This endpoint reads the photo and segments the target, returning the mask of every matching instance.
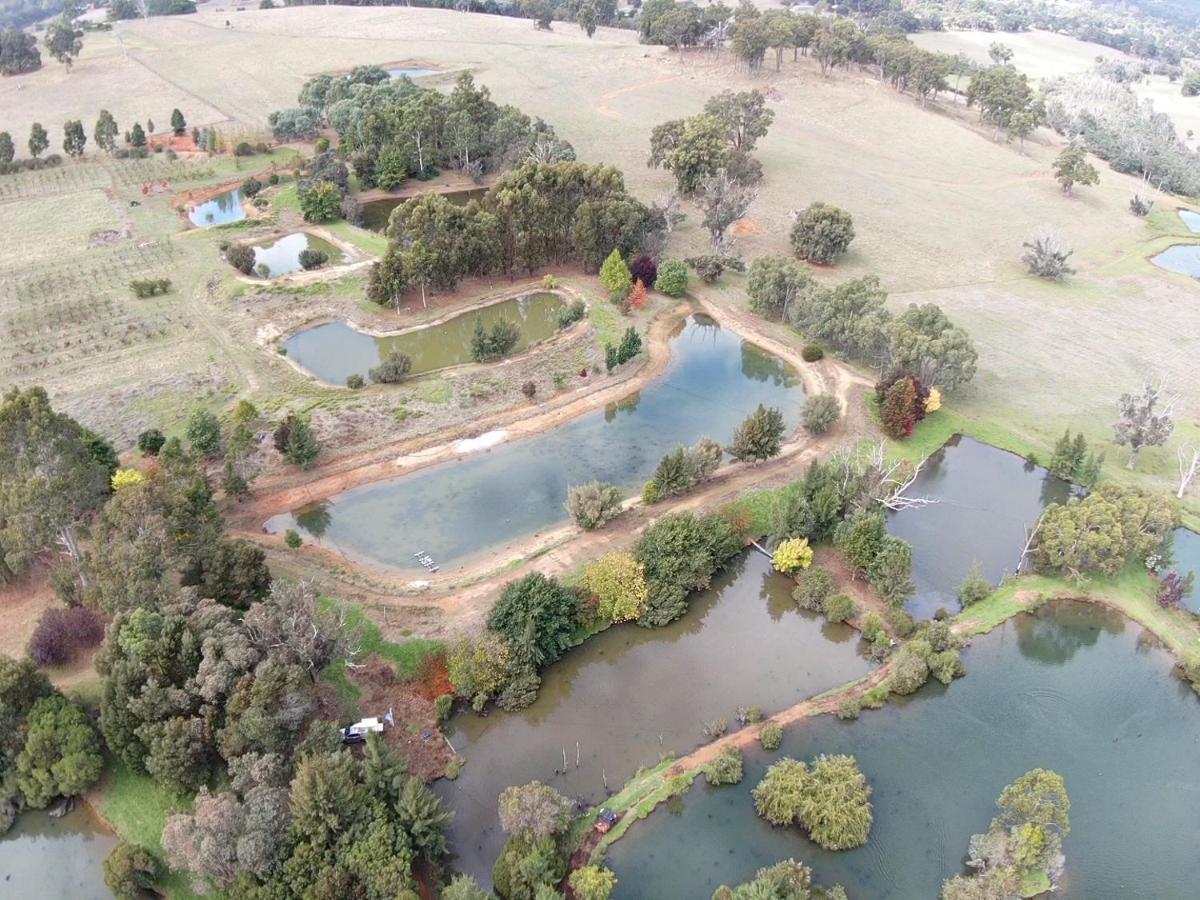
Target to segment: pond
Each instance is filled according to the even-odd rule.
[[[670,341],[671,360],[665,373],[643,390],[549,432],[388,481],[366,485],[337,495],[326,503],[273,517],[265,526],[274,533],[296,526],[345,555],[384,567],[417,568],[413,554],[423,550],[439,564],[461,565],[482,551],[503,552],[499,547],[565,521],[564,504],[569,486],[599,480],[614,483],[627,493],[639,490],[667,451],[706,436],[727,443],[739,423],[760,403],[781,408],[789,430],[797,423],[804,398],[798,374],[786,363],[698,314],[681,323]]]
[[[889,514],[889,531],[913,544],[913,579],[918,591],[906,606],[917,618],[928,618],[941,606],[952,612],[958,611],[957,590],[973,562],[978,561],[983,575],[994,583],[1014,572],[1027,532],[1047,505],[1064,502],[1080,489],[1015,455],[964,436],[955,436],[928,459],[907,495],[937,500],[936,504]],[[1200,613],[1200,534],[1181,527],[1173,532],[1173,566],[1183,574],[1194,571],[1197,584],[1183,602],[1189,610]]]
[[[277,277],[301,271],[300,254],[307,249],[324,252],[328,258],[326,265],[337,265],[345,261],[346,257],[344,253],[329,242],[305,232],[298,232],[281,237],[271,243],[253,246],[256,273],[264,263],[268,268],[268,277]]]
[[[391,212],[398,206],[408,200],[421,195],[421,194],[403,197],[388,197],[364,203],[362,208],[363,226],[373,231],[382,232],[387,229]],[[450,191],[436,192],[454,205],[464,206],[471,200],[481,199],[487,192],[487,187],[476,187]]]
[[[16,898],[38,898],[42,900],[112,900],[113,896],[104,883],[102,863],[117,841],[116,836],[105,829],[85,804],[78,804],[74,810],[61,818],[54,818],[41,811],[22,812],[11,830],[0,841],[0,896]]]
[[[243,197],[240,187],[217,195],[202,203],[189,207],[187,214],[192,224],[201,227],[209,227],[226,224],[244,219],[246,214],[242,204]]]
[[[952,612],[958,611],[957,589],[975,561],[979,563],[983,575],[996,585],[1004,575],[1015,572],[1027,533],[1047,504],[1064,502],[1071,495],[1071,486],[1040,467],[1030,465],[1019,456],[963,436],[954,436],[927,460],[907,495],[937,500],[933,504],[890,513],[889,531],[913,544],[913,580],[918,590],[906,607],[917,618],[930,618],[940,606]]]
[[[1178,244],[1170,247],[1153,257],[1151,261],[1165,270],[1190,276],[1196,278],[1200,278],[1200,244]]]
[[[1181,208],[1177,211],[1180,217],[1189,230],[1195,233],[1200,233],[1200,212]]]
[[[1194,613],[1200,613],[1200,534],[1185,528],[1178,528],[1173,533],[1172,550],[1173,564],[1170,568],[1177,570],[1181,575],[1194,574],[1195,580],[1192,591],[1183,598],[1183,606]]]
[[[535,292],[458,315],[442,323],[388,336],[375,336],[359,331],[345,321],[335,321],[299,331],[284,342],[288,358],[327,383],[344,385],[348,375],[359,374],[366,378],[368,371],[394,350],[406,354],[412,359],[412,373],[416,374],[471,362],[471,340],[478,320],[487,328],[502,319],[520,326],[521,334],[514,353],[553,336],[559,329],[558,317],[565,304],[561,295],[551,292]]]
[[[819,616],[798,610],[791,598],[792,581],[772,571],[769,560],[754,552],[742,556],[705,591],[694,594],[687,615],[665,628],[648,629],[629,624],[614,627],[590,639],[546,670],[538,700],[527,710],[512,715],[494,709],[484,718],[466,710],[451,719],[450,741],[468,761],[457,781],[438,781],[437,790],[457,812],[451,831],[452,865],[490,885],[491,867],[505,843],[497,818],[497,799],[503,788],[537,779],[589,804],[605,799],[604,777],[614,792],[642,766],[656,765],[664,752],[686,753],[702,742],[703,722],[725,717],[736,728],[736,707],[758,705],[771,712],[865,674],[871,666],[859,653],[856,633],[846,625],[830,625]],[[565,775],[561,773],[564,748],[569,759]],[[735,651],[753,647],[753,654]]]
[[[683,801],[637,824],[609,850],[608,861],[618,876],[617,898],[653,897],[659,900],[708,898],[720,883],[734,884],[752,877],[757,868],[792,856],[813,866],[818,881],[843,884],[851,898],[937,898],[942,880],[962,872],[969,835],[986,830],[1003,786],[1032,768],[1045,767],[1063,774],[1070,797],[1072,831],[1065,843],[1066,873],[1061,896],[1078,900],[1194,897],[1200,880],[1200,857],[1195,852],[1197,786],[1200,782],[1200,708],[1195,694],[1171,675],[1172,657],[1148,641],[1138,626],[1094,607],[1058,603],[1010,622],[977,641],[963,653],[968,675],[947,688],[933,682],[907,702],[892,703],[851,723],[824,716],[787,729],[780,753],[747,752],[743,783],[711,790],[700,778]],[[820,850],[796,828],[772,828],[755,815],[750,792],[769,764],[784,755],[808,759],[820,753],[853,753],[873,787],[874,824],[866,847],[839,853]]]
[[[389,67],[386,70],[390,78],[395,79],[402,77],[415,78],[439,73],[437,69],[422,67]]]

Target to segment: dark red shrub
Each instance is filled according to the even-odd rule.
[[[640,280],[647,289],[653,289],[657,275],[657,263],[649,256],[644,254],[633,260],[629,268],[635,282]]]
[[[1160,578],[1157,594],[1157,601],[1162,608],[1174,608],[1180,606],[1184,597],[1191,593],[1194,582],[1194,574],[1190,572],[1186,577],[1182,576],[1176,571],[1171,571]]]
[[[98,613],[85,607],[49,608],[43,615],[29,642],[28,651],[31,659],[37,666],[54,666],[68,664],[79,651],[95,646],[104,638],[104,621]]]

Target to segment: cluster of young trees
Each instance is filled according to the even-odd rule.
[[[1056,440],[1052,456],[1047,466],[1049,471],[1060,478],[1089,487],[1093,486],[1099,481],[1105,453],[1090,450],[1085,436],[1080,431],[1072,438],[1068,428],[1060,439]]]
[[[1008,62],[987,67],[973,74],[966,94],[967,106],[978,106],[982,120],[993,126],[995,140],[1003,134],[1008,139],[1016,138],[1021,140],[1030,135],[1045,118],[1046,110],[1043,101],[1030,84],[1027,76]]]
[[[1115,171],[1142,175],[1159,189],[1183,195],[1200,194],[1200,155],[1180,139],[1170,116],[1154,110],[1152,103],[1139,99],[1128,85],[1117,84],[1095,73],[1081,73],[1046,80],[1043,88],[1047,123],[1064,136],[1079,140],[1096,156],[1108,162]]]
[[[872,789],[852,756],[821,754],[809,765],[801,761],[786,757],[773,764],[752,792],[757,814],[775,826],[799,824],[816,844],[826,850],[846,850],[866,844],[873,819],[873,809],[870,800]]]
[[[879,411],[881,424],[885,434],[895,440],[902,440],[911,435],[916,424],[924,419],[928,413],[940,408],[940,394],[936,388],[927,388],[918,377],[904,370],[899,370],[877,383],[875,387],[875,398]]]
[[[107,16],[108,20],[113,22],[155,16],[183,15],[197,12],[194,0],[110,0]]]
[[[643,499],[648,503],[654,503],[661,499],[689,492],[698,485],[710,479],[719,467],[724,451],[717,442],[705,437],[689,448],[680,446],[664,455],[660,460],[653,476],[643,488]]]
[[[986,833],[972,835],[969,842],[967,865],[975,871],[969,876],[960,875],[946,881],[942,886],[941,900],[972,900],[976,898],[1018,895],[1033,885],[1049,889],[1063,868],[1062,844],[1070,829],[1069,817],[1070,803],[1063,778],[1055,772],[1039,768],[1029,771],[1004,788],[996,803],[998,812]]]
[[[875,365],[885,372],[909,371],[928,387],[952,393],[966,386],[974,378],[978,355],[973,342],[964,329],[954,325],[936,304],[911,305],[899,316],[893,316],[886,307],[886,295],[875,276],[852,279],[830,288],[820,287],[805,269],[788,257],[768,255],[756,258],[750,265],[747,291],[751,309],[765,318],[787,322],[802,331],[809,340],[817,340],[850,357]]]
[[[1160,549],[1179,523],[1177,510],[1169,497],[1147,494],[1105,482],[1085,497],[1076,497],[1046,509],[1036,528],[1030,550],[1036,568],[1040,571],[1072,576],[1097,574],[1109,577],[1117,575],[1130,561],[1146,559]]]
[[[18,661],[0,655],[0,774],[0,835],[7,831],[22,810],[47,808],[58,796],[70,797],[83,792],[99,778],[103,765],[102,748],[93,723],[83,707],[59,694],[31,660]]]
[[[757,870],[753,879],[732,888],[722,885],[713,893],[712,900],[847,900],[847,895],[841,884],[828,889],[814,883],[811,868],[793,859],[788,859]]]
[[[409,289],[452,289],[463,277],[533,271],[545,265],[576,261],[595,273],[615,248],[625,258],[650,241],[664,226],[662,211],[646,207],[627,193],[620,171],[613,167],[569,162],[547,163],[528,162],[500,177],[481,199],[458,207],[439,195],[426,195],[402,203],[393,211],[388,228],[388,248],[382,260],[372,268],[367,295],[380,305],[398,305]]]
[[[484,326],[482,319],[477,319],[471,342],[472,359],[476,362],[485,362],[497,360],[507,355],[516,347],[521,335],[520,327],[515,323],[502,318],[495,322],[490,329]]]

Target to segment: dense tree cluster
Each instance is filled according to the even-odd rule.
[[[1087,440],[1081,432],[1072,437],[1068,428],[1054,446],[1053,454],[1047,466],[1049,471],[1060,478],[1078,483],[1088,487],[1094,486],[1099,479],[1104,459],[1105,453],[1089,450]]]
[[[998,812],[986,833],[970,836],[967,865],[975,871],[969,876],[957,876],[944,882],[941,895],[944,900],[963,900],[1018,895],[1032,884],[1051,885],[1063,868],[1062,844],[1070,829],[1069,819],[1070,803],[1063,778],[1051,770],[1035,769],[1018,778],[1004,789],[997,801]]]
[[[35,36],[15,28],[9,28],[0,33],[0,75],[14,75],[34,71],[40,68],[42,63]]]
[[[710,479],[720,464],[724,451],[718,443],[708,438],[702,438],[690,448],[678,447],[664,455],[656,468],[654,475],[643,491],[643,497],[650,502],[688,492],[698,485]]]
[[[846,892],[839,884],[828,890],[813,882],[811,869],[806,865],[793,859],[789,859],[759,869],[752,880],[732,888],[723,885],[714,892],[712,900],[846,900]]]
[[[873,811],[870,799],[872,790],[852,755],[820,755],[811,765],[786,757],[771,766],[762,780],[753,790],[756,812],[774,826],[800,824],[816,844],[827,850],[851,849],[866,844],[873,819]]]
[[[396,305],[410,288],[452,290],[464,277],[523,272],[530,274],[545,265],[576,261],[594,273],[616,248],[621,257],[629,256],[663,227],[662,214],[641,204],[627,193],[620,172],[613,167],[572,162],[544,163],[528,162],[501,176],[482,198],[460,207],[433,193],[401,203],[392,213],[387,232],[390,244],[382,260],[372,268],[367,295],[380,305]]]
[[[45,808],[58,796],[73,796],[90,787],[99,777],[103,764],[101,745],[93,724],[82,707],[59,694],[29,660],[17,661],[0,655],[0,835],[7,831],[21,810]]]
[[[749,155],[759,139],[765,137],[775,113],[765,107],[766,99],[762,91],[737,92],[726,91],[709,99],[702,113],[693,117],[668,121],[655,127],[651,134],[651,151],[648,163],[652,168],[664,168],[674,175],[680,194],[698,195],[705,210],[706,225],[714,236],[714,244],[720,246],[719,237],[733,220],[742,216],[753,197],[737,190],[761,180],[761,166]]]

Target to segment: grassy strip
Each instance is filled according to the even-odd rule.
[[[122,840],[145,848],[166,866],[166,861],[161,842],[162,830],[169,815],[191,810],[192,799],[172,794],[147,775],[136,772],[120,762],[112,767],[101,789],[98,807],[103,818]],[[191,900],[202,896],[193,890],[190,878],[186,873],[171,871],[159,884],[173,900]]]
[[[698,771],[667,776],[675,761],[672,754],[654,767],[640,770],[615,794],[602,806],[593,807],[573,822],[569,846],[577,846],[593,826],[602,808],[609,809],[621,816],[617,824],[598,841],[592,852],[590,861],[594,863],[602,861],[608,847],[623,836],[633,823],[647,817],[661,803],[689,789]]]
[[[412,679],[418,675],[422,661],[429,655],[444,650],[443,642],[431,639],[413,638],[397,643],[384,639],[380,630],[360,606],[348,603],[344,605],[347,629],[358,632],[360,656],[365,657],[377,655],[391,663],[401,678]],[[361,693],[359,689],[351,680],[344,661],[340,660],[326,667],[321,673],[321,678],[335,688],[344,705],[352,710]],[[328,598],[322,598],[321,603],[324,609],[333,608],[338,602]]]

